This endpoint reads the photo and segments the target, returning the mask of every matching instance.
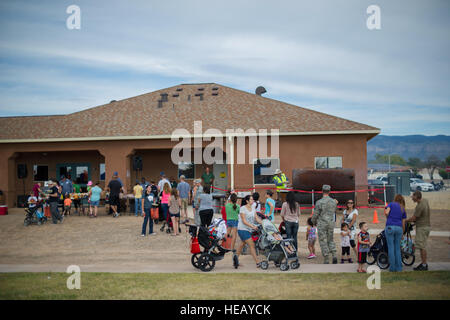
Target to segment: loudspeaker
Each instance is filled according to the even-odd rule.
[[[27,168],[26,164],[18,164],[17,171],[18,179],[25,179],[27,176]]]
[[[142,157],[140,156],[134,156],[133,159],[133,170],[137,171],[139,171],[137,170],[142,171],[143,165],[142,161]]]

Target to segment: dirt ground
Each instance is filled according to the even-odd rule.
[[[99,218],[93,219],[83,216],[71,216],[66,218],[63,224],[54,225],[50,223],[40,226],[34,225],[26,227],[23,225],[24,209],[10,209],[10,214],[6,216],[0,216],[0,264],[80,264],[118,264],[149,263],[163,267],[169,265],[190,265],[190,238],[183,225],[181,236],[174,237],[159,231],[161,224],[155,225],[156,236],[140,237],[143,218],[132,215],[122,216],[116,219],[105,214],[105,209],[101,207]],[[428,244],[428,257],[430,262],[450,262],[448,239],[444,237],[430,237]],[[432,214],[432,230],[450,231],[450,210],[434,210]],[[322,263],[319,244],[316,242],[316,251],[318,258],[310,260],[306,259],[308,253],[305,233],[299,232],[300,263],[305,264]],[[379,224],[372,224],[373,210],[362,210],[358,221],[368,221],[370,228],[383,229],[385,220],[380,209],[378,212]],[[304,226],[311,212],[303,212],[300,221],[300,226]],[[338,257],[340,257],[340,240],[339,235],[335,235],[335,241],[338,247]],[[231,263],[231,255],[227,255],[224,263]],[[275,223],[280,222],[278,215]],[[372,234],[371,239],[375,239],[376,235]]]

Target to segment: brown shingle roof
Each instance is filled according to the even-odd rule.
[[[203,84],[183,84],[118,101],[66,115],[51,116],[7,117],[0,118],[0,140],[35,139],[115,137],[132,136],[149,136],[170,135],[176,128],[185,128],[193,134],[193,123],[198,120],[202,121],[203,130],[210,128],[216,128],[225,133],[226,129],[248,128],[261,129],[279,129],[281,133],[310,133],[328,131],[375,131],[379,129],[366,125],[246,92],[213,83]],[[163,103],[163,107],[158,109],[158,101],[163,93],[167,94],[168,101]],[[198,94],[204,94],[202,99]]]

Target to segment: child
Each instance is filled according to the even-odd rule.
[[[28,203],[28,208],[31,209],[35,207],[38,200],[36,196],[35,197],[34,192],[31,192],[27,201]]]
[[[341,245],[342,249],[341,264],[348,260],[350,264],[351,263],[350,252],[350,231],[347,223],[342,223],[341,226]]]
[[[316,257],[315,252],[316,231],[316,227],[314,227],[314,226],[311,218],[308,218],[307,222],[308,226],[307,228],[306,239],[308,242],[308,248],[310,252],[309,257],[308,255],[307,259],[311,259]]]
[[[64,210],[62,216],[65,216],[65,214],[70,215],[70,212],[72,200],[70,199],[69,195],[66,195],[65,199],[64,200]]]
[[[360,230],[361,230],[359,234],[358,235],[358,268],[357,272],[364,273],[367,271],[363,269],[365,262],[366,264],[367,252],[370,252],[369,251],[371,243],[370,242],[370,236],[368,232],[368,227],[366,223],[362,221],[359,225]]]

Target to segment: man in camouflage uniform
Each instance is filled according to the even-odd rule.
[[[319,200],[316,203],[312,220],[313,224],[317,225],[319,243],[324,259],[324,263],[327,264],[329,263],[329,256],[331,252],[333,264],[337,264],[336,251],[336,247],[333,239],[335,223],[335,213],[337,205],[337,201],[329,196],[331,188],[329,185],[323,185],[322,189],[323,193],[323,197]]]

